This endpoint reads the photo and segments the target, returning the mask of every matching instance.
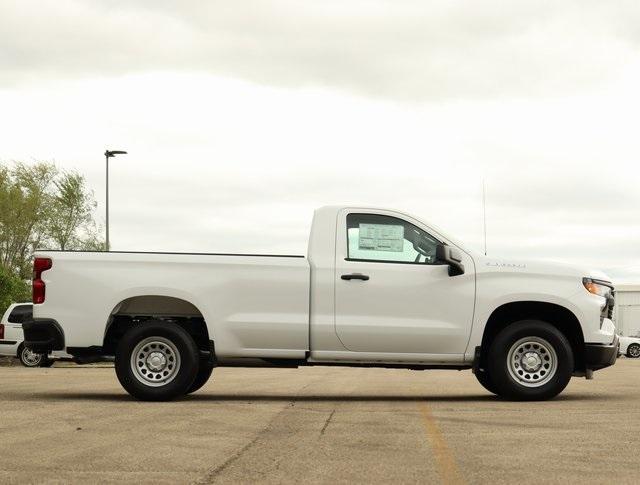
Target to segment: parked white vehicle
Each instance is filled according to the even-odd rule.
[[[147,400],[167,400],[195,391],[207,382],[214,366],[277,366],[330,365],[435,369],[472,369],[485,389],[510,399],[537,400],[552,398],[563,390],[572,376],[592,376],[593,371],[615,363],[619,343],[611,317],[614,301],[613,287],[605,274],[560,265],[489,258],[471,251],[437,229],[405,213],[383,209],[344,207],[325,207],[315,211],[307,256],[285,256],[108,252],[37,252],[34,264],[34,321],[24,324],[27,345],[37,351],[65,349],[81,363],[115,357],[116,374],[124,388],[135,397]]]
[[[33,307],[31,303],[17,303],[9,306],[0,321],[0,355],[18,357],[23,366],[30,367],[51,367],[55,358],[66,357],[71,357],[67,354],[59,351],[53,352],[49,355],[35,352],[28,348],[23,344],[24,336],[22,326],[23,322],[27,321],[32,319],[32,309]]]
[[[621,355],[625,355],[630,358],[640,358],[640,337],[632,337],[620,336],[619,339],[620,343],[619,354]]]

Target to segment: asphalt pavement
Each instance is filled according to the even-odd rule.
[[[137,402],[120,388],[112,367],[55,366],[47,370],[0,366],[0,483],[123,483],[383,483],[637,483],[640,472],[640,360],[620,359],[614,367],[598,372],[594,381],[574,378],[561,396],[549,402],[521,403],[502,401],[482,389],[470,372],[321,367],[294,369],[215,369],[214,376],[202,390],[179,401],[167,403]]]

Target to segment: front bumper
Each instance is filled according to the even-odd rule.
[[[64,350],[65,344],[64,332],[58,323],[54,319],[37,318],[30,321],[24,322],[22,326],[24,334],[24,345],[35,352],[42,353],[48,353],[55,350]]]
[[[614,340],[611,344],[585,344],[585,368],[593,370],[598,370],[613,365],[617,359],[619,346],[619,339],[618,335],[615,335]]]

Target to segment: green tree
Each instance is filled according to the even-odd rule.
[[[54,181],[55,190],[53,197],[47,232],[57,248],[63,250],[86,249],[102,249],[102,245],[96,235],[96,226],[93,217],[97,205],[93,197],[93,193],[86,188],[84,177],[75,172],[62,173],[60,177]]]
[[[0,165],[0,271],[0,308],[7,302],[24,300],[28,293],[28,281],[31,277],[33,252],[38,249],[87,250],[104,250],[105,245],[94,219],[96,204],[93,194],[86,186],[84,177],[76,172],[60,172],[51,162],[42,162],[30,165],[17,163],[12,166]]]
[[[29,277],[30,271],[30,260],[33,250],[47,239],[47,225],[51,216],[51,184],[57,173],[55,166],[49,163],[40,163],[29,166],[18,163],[12,169],[0,166],[0,265],[25,279]]]
[[[20,302],[31,301],[31,293],[30,286],[23,280],[5,268],[0,267],[0,316],[4,314],[9,305],[15,302]]]

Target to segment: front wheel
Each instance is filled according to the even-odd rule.
[[[487,370],[478,370],[475,374],[478,381],[485,389],[493,394],[499,394]]]
[[[632,358],[639,358],[640,356],[640,345],[638,344],[631,344],[627,349],[627,357]]]
[[[160,321],[149,321],[133,327],[124,334],[117,346],[115,358],[115,370],[120,383],[128,393],[140,400],[155,401],[167,401],[186,394],[194,382],[199,370],[199,351],[192,337],[181,327],[172,323]]]
[[[524,320],[509,325],[498,334],[492,343],[489,352],[489,373],[499,395],[511,400],[546,400],[554,397],[564,390],[572,375],[574,368],[574,358],[572,348],[565,335],[552,325],[546,322],[533,320]]]
[[[37,367],[41,366],[45,358],[44,354],[37,353],[28,348],[23,345],[21,345],[18,355],[20,361],[23,366],[28,367]]]

